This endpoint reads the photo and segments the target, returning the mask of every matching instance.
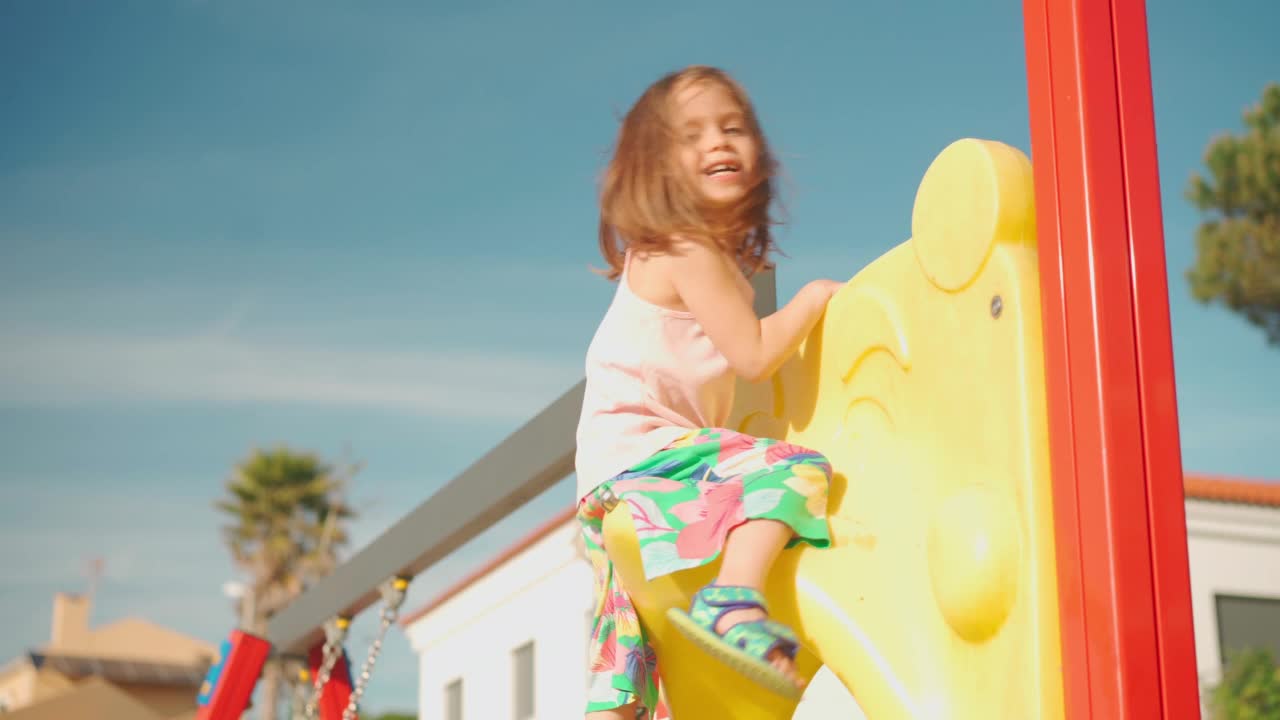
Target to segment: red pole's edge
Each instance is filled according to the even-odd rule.
[[[1197,720],[1200,712],[1186,538],[1185,505],[1169,307],[1169,296],[1159,189],[1158,162],[1145,9],[1143,0],[1113,0],[1119,111],[1131,247],[1132,287],[1148,497],[1160,678],[1166,719]]]

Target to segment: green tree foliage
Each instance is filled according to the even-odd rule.
[[[1266,650],[1253,649],[1236,653],[1228,660],[1222,680],[1211,692],[1209,700],[1210,720],[1271,720],[1280,717],[1280,670],[1270,652]]]
[[[1187,194],[1189,200],[1205,217],[1197,232],[1198,261],[1187,273],[1193,296],[1202,302],[1219,302],[1263,329],[1269,343],[1280,347],[1280,84],[1268,84],[1259,103],[1244,112],[1244,132],[1220,136],[1212,141],[1204,154],[1207,175],[1193,174]]]
[[[353,466],[340,472],[311,453],[297,452],[282,447],[267,451],[258,450],[236,465],[226,485],[226,497],[216,503],[216,508],[228,518],[222,532],[236,566],[249,577],[249,587],[239,602],[242,622],[251,632],[264,633],[267,618],[284,607],[314,581],[331,572],[338,562],[338,551],[348,543],[347,523],[355,514],[343,499],[346,484],[356,471]],[[262,720],[274,720],[280,696],[282,670],[274,663],[265,668],[261,692]]]

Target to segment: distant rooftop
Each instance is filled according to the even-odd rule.
[[[0,713],[7,720],[75,720],[81,718],[100,720],[193,720],[196,693],[217,653],[212,645],[139,618],[126,618],[91,628],[92,597],[59,592],[53,596],[50,641],[43,646],[26,652],[0,666],[0,686],[34,688],[18,695],[22,705]],[[189,694],[190,703],[181,699]]]
[[[199,685],[208,666],[216,659],[216,649],[212,645],[139,618],[125,618],[97,627],[90,627],[91,600],[86,596],[57,592],[53,600],[50,642],[0,665],[0,675],[6,675],[25,666],[56,671],[72,678],[99,677],[118,682],[152,683],[163,685]]]
[[[31,652],[27,657],[36,669],[50,669],[70,677],[99,677],[112,682],[141,683],[152,685],[197,686],[201,684],[207,669],[204,664],[190,662],[180,663],[145,661],[114,658]]]
[[[119,688],[100,678],[92,678],[61,694],[39,703],[2,714],[6,720],[74,720],[79,718],[147,720],[158,719],[158,715],[143,703]]]

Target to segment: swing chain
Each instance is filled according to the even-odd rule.
[[[350,626],[350,617],[339,616],[326,623],[324,630],[326,638],[322,651],[322,660],[315,677],[312,689],[311,697],[305,707],[304,713],[306,720],[313,720],[316,716],[318,706],[323,690],[329,679],[335,664],[342,651],[342,646]]]
[[[356,679],[347,705],[343,713],[342,720],[356,720],[359,702],[367,686],[387,632],[392,624],[397,620],[399,609],[404,600],[409,580],[403,576],[396,576],[387,581],[379,588],[384,604],[380,614],[380,626],[370,647],[359,675]]]

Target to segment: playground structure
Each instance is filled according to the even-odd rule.
[[[775,614],[797,626],[808,649],[800,666],[809,675],[824,661],[846,685],[870,718],[1195,718],[1199,717],[1174,381],[1143,0],[1023,0],[1033,159],[998,142],[964,140],[943,151],[925,175],[915,202],[912,238],[864,269],[837,297],[799,354],[769,384],[742,387],[737,423],[748,430],[816,446],[833,459],[832,550],[788,552],[768,591]],[[265,639],[234,631],[208,682],[200,719],[231,720],[242,712],[269,651],[307,668],[307,717],[354,719],[380,642],[353,678],[341,646],[349,619],[383,599],[382,629],[392,623],[408,581],[572,471],[573,433],[583,388],[579,383],[270,621]],[[787,718],[789,702],[763,693],[685,646],[661,619],[666,607],[685,604],[700,575],[639,582],[630,517],[615,508],[605,532],[666,665],[685,664],[664,687],[673,717]],[[757,311],[776,306],[771,275],[757,279]]]

